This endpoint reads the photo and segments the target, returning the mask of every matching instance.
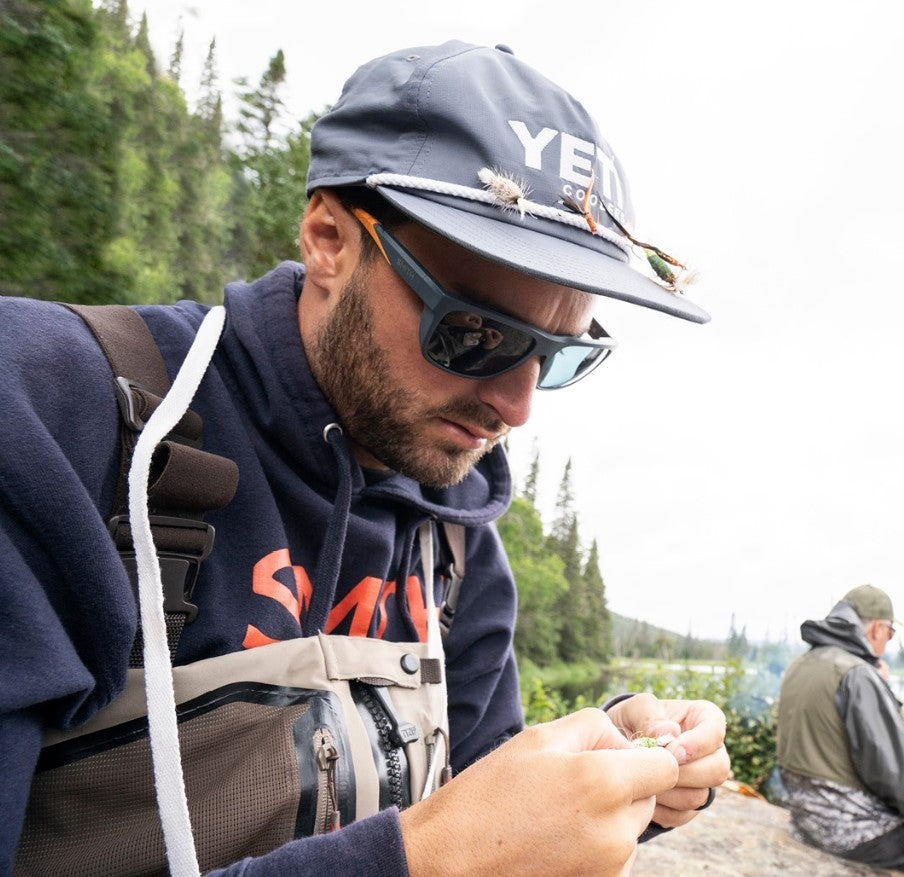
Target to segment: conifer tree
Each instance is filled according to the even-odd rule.
[[[286,77],[285,55],[281,49],[270,60],[268,66],[256,88],[240,92],[240,120],[237,126],[238,131],[245,136],[245,145],[247,153],[260,155],[274,144],[274,128],[285,108],[282,96],[282,90]],[[236,83],[240,88],[248,89],[247,78],[240,78]]]
[[[498,521],[498,529],[509,559],[518,592],[518,613],[515,634],[515,647],[519,660],[529,660],[539,665],[547,665],[556,659],[568,585],[563,573],[562,559],[545,548],[540,516],[535,507],[524,497],[515,497],[507,513]]]
[[[171,55],[168,70],[168,76],[176,85],[180,85],[182,73],[182,67],[184,52],[184,30],[181,25],[181,21],[175,44]]]
[[[235,219],[231,203],[235,185],[246,185],[234,179],[224,155],[223,135],[223,107],[216,62],[216,41],[212,38],[202,71],[196,112],[188,118],[187,134],[180,146],[179,157],[181,199],[179,207],[180,225],[179,258],[182,297],[214,303],[221,301],[223,282],[241,276],[251,276],[245,265],[239,265],[231,248],[232,231]]]
[[[147,14],[145,11],[142,15],[134,43],[136,49],[144,56],[148,75],[152,80],[156,78],[158,74],[156,59],[150,42]]]
[[[559,656],[562,660],[570,662],[583,660],[590,656],[590,644],[588,638],[587,619],[592,610],[583,571],[584,567],[577,520],[574,510],[574,495],[571,478],[572,461],[569,457],[565,466],[556,501],[556,512],[546,541],[548,549],[561,559],[565,578],[568,583],[568,593],[563,603],[564,616],[559,639]]]
[[[240,95],[242,105],[239,131],[246,136],[243,151],[236,159],[239,163],[235,190],[236,194],[233,245],[238,260],[254,275],[267,271],[280,261],[299,258],[297,242],[300,218],[307,202],[305,186],[310,153],[309,132],[317,116],[313,114],[301,121],[280,145],[273,145],[274,129],[284,108],[281,92],[286,73],[284,56],[281,49],[271,60],[257,88]]]
[[[527,476],[522,494],[532,505],[536,507],[539,473],[539,464],[540,454],[535,442],[534,456]]]
[[[587,605],[587,614],[585,620],[585,643],[588,657],[601,661],[607,660],[613,655],[611,621],[605,595],[605,586],[600,567],[598,541],[594,539],[587,557],[583,572],[583,589]]]
[[[729,634],[726,644],[726,651],[729,658],[738,659],[744,659],[747,655],[749,649],[749,645],[746,634],[746,626],[738,633],[735,622],[735,614],[732,613],[731,618]]]
[[[574,517],[574,497],[571,479],[572,461],[570,457],[566,463],[556,500],[555,515],[551,528],[549,539],[550,544],[553,548],[567,541]]]
[[[555,542],[557,554],[563,563],[563,572],[568,585],[568,593],[562,608],[564,615],[559,644],[559,656],[566,662],[580,661],[589,657],[590,646],[587,636],[587,620],[591,608],[582,571],[582,562],[576,517],[572,514],[569,520],[569,526],[566,537]]]
[[[208,136],[207,141],[214,144],[218,155],[220,150],[223,125],[222,93],[219,87],[219,78],[216,60],[216,41],[214,37],[211,41],[203,68],[201,78],[198,103],[196,110],[197,115],[205,124]]]

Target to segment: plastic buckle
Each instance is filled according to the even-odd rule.
[[[157,555],[160,567],[165,612],[186,614],[186,623],[195,619],[199,608],[189,601],[196,583],[201,563],[211,553],[215,536],[215,528],[206,522],[190,519],[151,515],[149,519],[152,529],[162,527],[197,531],[200,538],[198,554],[157,547]],[[138,579],[136,557],[133,549],[120,549],[119,553],[130,579],[137,601],[138,595]],[[111,517],[107,525],[115,540],[119,527],[130,524],[128,514]]]
[[[130,429],[136,432],[142,432],[146,422],[138,415],[133,394],[133,389],[143,389],[140,385],[122,376],[115,377],[114,387],[117,401],[120,411],[123,420]]]
[[[458,600],[463,578],[456,571],[453,563],[449,563],[445,571],[446,584],[439,614],[439,624],[443,636],[448,635],[456,613]]]

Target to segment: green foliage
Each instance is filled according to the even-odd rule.
[[[0,6],[0,293],[86,303],[115,302],[163,303],[185,298],[219,302],[224,281],[263,273],[279,261],[298,257],[298,221],[306,202],[304,186],[309,158],[308,135],[314,115],[287,134],[278,134],[286,60],[281,50],[275,54],[258,86],[243,93],[241,125],[249,137],[241,156],[227,148],[213,41],[205,63],[197,108],[191,112],[181,88],[183,41],[180,34],[163,73],[150,46],[147,17],[133,25],[126,0],[11,0]]]
[[[517,585],[519,605],[515,636],[516,653],[523,659],[545,664],[555,660],[557,644],[565,618],[559,608],[568,590],[561,559],[545,550],[540,517],[533,505],[524,497],[516,497],[506,515],[498,523],[499,532],[507,551]]]
[[[243,90],[240,94],[241,107],[239,112],[240,118],[236,129],[246,137],[246,149],[249,153],[258,154],[266,151],[274,145],[274,129],[285,107],[281,94],[281,88],[285,82],[286,74],[285,56],[281,48],[271,59],[258,85],[254,89],[249,88],[246,78],[237,79],[236,84]]]
[[[96,84],[99,73],[99,28],[89,0],[18,0],[0,6],[0,281],[0,292],[44,298],[76,297],[89,301],[110,296],[113,286],[97,275],[105,242],[109,237],[114,209],[111,198],[109,173],[111,120]]]
[[[565,668],[559,668],[558,678],[552,679],[527,669],[527,680],[522,687],[522,700],[527,723],[548,721],[590,704],[599,705],[614,695],[625,691],[648,692],[662,699],[710,700],[721,708],[726,716],[725,744],[731,758],[733,775],[738,780],[757,788],[763,787],[775,763],[775,748],[777,705],[776,698],[780,677],[762,666],[754,673],[748,673],[739,661],[712,665],[710,673],[688,666],[677,669],[666,669],[659,663],[620,663],[608,671],[603,694],[596,694],[585,680],[585,693],[569,697],[563,693]],[[584,667],[578,674],[587,674]]]
[[[583,629],[587,657],[601,661],[607,661],[612,654],[611,620],[605,597],[605,586],[600,569],[599,549],[597,541],[594,539],[582,570],[580,587],[583,593],[587,613],[580,619]]]
[[[572,711],[571,707],[556,689],[544,686],[540,678],[534,677],[528,698],[522,700],[527,724],[533,724],[551,721]]]
[[[308,133],[313,120],[305,120],[280,148],[271,147],[263,151],[234,157],[236,177],[241,178],[242,184],[237,190],[236,208],[246,220],[236,227],[233,243],[236,256],[256,276],[283,260],[297,257],[298,247],[299,222],[307,201],[305,186],[310,153]]]
[[[598,661],[607,659],[611,652],[610,621],[605,599],[605,587],[599,567],[599,550],[595,542],[586,558],[580,546],[577,518],[573,510],[573,493],[570,481],[570,460],[566,467],[560,488],[556,520],[546,535],[535,502],[539,472],[539,456],[535,455],[525,489],[513,501],[509,510],[498,523],[499,531],[512,567],[518,590],[519,607],[515,636],[515,648],[521,662],[530,661],[542,666],[557,662]]]
[[[732,759],[732,767],[735,778],[756,788],[762,790],[775,764],[776,758],[776,737],[777,703],[771,702],[764,704],[751,700],[740,704],[731,703],[723,707],[727,718],[726,737],[726,747]]]

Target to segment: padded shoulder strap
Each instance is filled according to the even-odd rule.
[[[198,607],[189,602],[201,563],[212,550],[214,531],[202,518],[207,511],[224,506],[231,500],[237,486],[238,470],[232,460],[200,450],[202,422],[196,413],[189,410],[154,453],[153,480],[148,487],[151,509],[151,526],[163,581],[166,620],[171,659],[174,655],[185,623],[194,619]],[[108,525],[137,595],[137,577],[134,546],[128,511],[128,474],[137,440],[147,420],[170,390],[170,382],[165,364],[147,324],[133,308],[121,305],[84,306],[65,304],[86,323],[112,368],[116,398],[120,409],[120,462],[115,499]],[[143,666],[142,632],[139,626],[130,658],[130,667]]]
[[[156,343],[145,322],[133,308],[121,305],[86,306],[67,304],[67,308],[79,315],[91,331],[109,362],[116,377],[124,377],[162,398],[170,387],[168,373]]]

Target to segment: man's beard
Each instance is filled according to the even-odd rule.
[[[478,461],[496,445],[489,441],[479,450],[466,450],[452,444],[435,442],[427,444],[418,427],[429,419],[440,417],[477,425],[493,433],[505,433],[506,425],[476,399],[453,400],[436,408],[422,408],[415,393],[403,388],[391,373],[387,353],[373,344],[373,312],[367,300],[365,288],[369,273],[367,263],[358,266],[342,291],[340,300],[315,336],[309,355],[315,377],[351,439],[385,465],[429,487],[445,487],[461,481]]]

